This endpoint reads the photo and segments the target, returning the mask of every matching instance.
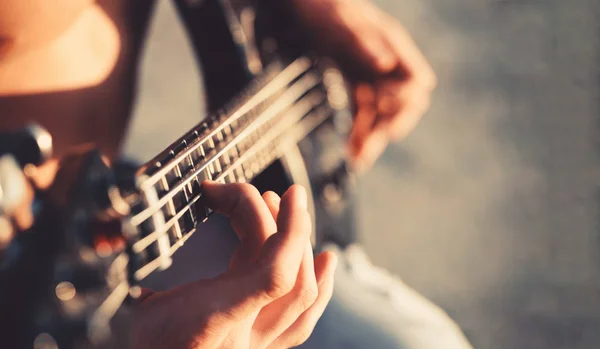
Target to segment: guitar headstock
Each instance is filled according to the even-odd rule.
[[[0,327],[2,334],[2,342],[12,348],[78,348],[95,347],[115,338],[111,333],[111,321],[125,299],[131,294],[139,293],[139,289],[130,287],[128,275],[128,256],[124,251],[97,244],[108,236],[113,239],[120,238],[119,216],[127,213],[122,201],[117,201],[111,193],[116,183],[115,174],[105,163],[97,151],[87,147],[62,159],[52,187],[42,190],[35,188],[35,197],[30,206],[34,220],[32,227],[15,235],[0,259]],[[0,135],[0,153],[15,159],[14,163],[20,166],[12,169],[20,172],[21,183],[11,180],[11,185],[25,186],[31,184],[21,173],[32,170],[27,166],[39,166],[47,159],[51,140],[48,134],[36,127],[33,132],[27,130],[7,135]],[[115,231],[101,231],[99,227],[116,227]]]

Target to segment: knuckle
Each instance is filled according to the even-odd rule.
[[[301,309],[302,313],[303,312],[309,309],[316,301],[318,297],[318,290],[316,286],[316,285],[313,287],[307,286],[302,288],[299,293],[299,302]]]
[[[266,274],[265,281],[263,286],[264,292],[269,299],[277,299],[289,293],[293,289],[295,281],[291,274],[277,268],[270,268],[269,272]]]
[[[260,194],[257,188],[252,185],[248,183],[238,183],[240,184],[236,184],[236,186],[240,196],[242,199],[250,201],[257,197],[257,196],[260,197]]]

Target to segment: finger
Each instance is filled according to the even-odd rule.
[[[410,102],[413,97],[416,97],[417,93],[421,93],[423,89],[415,83],[411,83],[393,78],[388,78],[377,82],[375,89],[376,89],[377,104],[376,105],[378,114],[384,117],[377,120],[384,119],[390,119],[393,115],[397,114],[405,103]]]
[[[273,300],[281,297],[290,292],[295,284],[306,245],[310,240],[312,224],[307,209],[307,194],[303,187],[294,184],[282,197],[277,223],[277,232],[268,239],[260,253],[258,264],[265,274],[265,285],[266,295]]]
[[[264,304],[262,299],[251,295],[253,278],[247,273],[230,271],[214,279],[198,281],[181,286],[165,292],[152,293],[143,298],[136,308],[132,340],[135,339],[136,348],[148,347],[184,347],[221,348],[224,340],[242,324],[248,321],[249,317],[258,312]],[[155,329],[161,329],[157,334]],[[140,330],[149,332],[143,334]],[[170,346],[164,344],[170,342]]]
[[[377,115],[375,108],[371,106],[363,106],[357,108],[356,114],[348,140],[349,152],[352,159],[357,160],[364,147],[366,141],[373,128],[376,121]]]
[[[325,252],[317,256],[314,263],[315,273],[318,285],[318,296],[314,303],[288,328],[268,347],[271,349],[288,348],[298,346],[305,342],[312,333],[316,324],[324,312],[333,294],[334,282],[334,276],[337,264],[337,258],[334,253],[329,252]]]
[[[377,159],[385,150],[391,139],[396,140],[405,136],[415,128],[420,118],[429,106],[429,92],[420,85],[414,82],[408,82],[395,79],[384,79],[376,84],[375,90],[376,96],[375,107],[358,106],[357,115],[349,138],[350,153],[356,170],[360,172],[370,168]]]
[[[230,271],[212,280],[200,281],[182,286],[167,292],[156,293],[151,297],[145,299],[143,303],[142,318],[148,320],[145,328],[171,328],[176,327],[178,338],[171,338],[178,342],[187,342],[190,338],[209,347],[218,347],[229,334],[240,331],[239,335],[245,335],[250,336],[250,331],[241,329],[239,325],[247,323],[254,318],[259,311],[272,301],[264,287],[264,278],[260,277],[263,273],[257,273],[256,269],[249,272],[240,270]],[[160,323],[161,319],[173,319],[176,323],[169,323],[167,327]],[[319,269],[312,268],[311,273],[316,282],[314,271]],[[151,314],[163,314],[158,317]]]
[[[233,267],[249,262],[255,258],[258,252],[257,249],[253,248],[249,249],[242,245],[236,249],[232,257],[230,262],[230,266]],[[276,222],[279,211],[279,207],[281,199],[277,194],[271,191],[263,193],[262,197],[268,208],[274,221]],[[275,233],[274,229],[271,233],[266,235],[265,241],[270,236]]]
[[[247,250],[258,253],[263,244],[268,238],[272,234],[278,229],[267,205],[256,188],[249,184],[220,184],[208,181],[204,181],[201,187],[204,204],[218,212],[223,214],[229,217],[233,228]]]
[[[267,191],[262,196],[269,209],[274,220],[276,221],[279,213],[279,210],[281,199],[275,192],[271,191]]]
[[[390,138],[396,140],[408,135],[416,126],[429,107],[430,101],[430,92],[414,81],[408,82],[389,79],[377,84],[378,114],[376,129],[381,128],[388,130]]]
[[[374,124],[376,119],[376,112],[374,107],[376,103],[376,97],[374,88],[370,84],[364,83],[360,83],[355,88],[355,93],[356,113],[348,141],[348,152],[353,161],[357,160],[357,156],[360,152],[364,143]]]
[[[385,127],[377,127],[367,137],[360,151],[357,155],[357,165],[356,169],[359,173],[370,169],[376,161],[383,153],[388,146],[390,137],[389,132]]]
[[[437,83],[437,78],[432,68],[406,29],[394,18],[382,12],[380,20],[391,30],[382,31],[389,46],[393,52],[403,71],[409,79],[414,81],[425,88],[430,91],[436,87]],[[381,26],[381,22],[377,25]]]
[[[392,72],[397,65],[397,61],[389,47],[381,35],[375,31],[371,31],[365,32],[365,28],[370,28],[365,25],[353,30],[348,33],[350,41],[346,47],[350,47],[351,50],[354,57],[365,64],[373,72],[381,74]]]
[[[317,280],[315,275],[312,248],[310,242],[307,242],[296,282],[292,290],[286,295],[263,308],[258,315],[254,324],[255,341],[259,343],[259,347],[266,347],[278,337],[289,327],[315,302],[318,296]]]
[[[430,96],[427,94],[419,98],[416,98],[409,103],[405,104],[401,111],[396,116],[392,118],[389,129],[391,139],[396,140],[396,141],[404,138],[414,130],[425,113],[429,109],[430,101]]]
[[[269,237],[260,253],[259,258],[255,263],[249,263],[242,268],[232,269],[212,281],[210,289],[221,301],[213,305],[220,312],[226,314],[228,319],[244,320],[255,315],[258,310],[289,293],[295,284],[306,245],[310,238],[311,221],[307,209],[307,199],[305,190],[301,186],[294,185],[282,197],[278,219],[278,232]],[[202,297],[198,293],[192,297]]]
[[[375,90],[371,84],[367,83],[358,83],[355,88],[354,94],[356,103],[361,106],[366,105],[370,106],[375,104],[376,99],[376,95]]]
[[[350,30],[341,30],[343,44],[337,46],[351,49],[351,54],[362,63],[366,64],[369,69],[376,73],[387,73],[391,71],[396,67],[397,63],[394,52],[390,48],[385,40],[370,22],[363,12],[359,12],[358,7],[352,6],[339,6],[336,18],[340,21],[342,27],[350,28]],[[342,54],[347,57],[348,52],[345,50]]]

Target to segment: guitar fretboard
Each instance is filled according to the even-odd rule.
[[[323,86],[321,73],[314,68],[311,60],[303,57],[283,69],[279,66],[268,67],[262,78],[257,79],[242,95],[217,114],[201,123],[140,169],[137,179],[140,199],[133,209],[134,213],[129,223],[136,229],[136,240],[132,245],[133,252],[139,256],[133,277],[140,280],[158,268],[164,269],[170,265],[170,257],[194,232],[199,221],[204,221],[210,212],[198,212],[196,203],[200,198],[200,183],[207,179],[223,183],[248,182],[278,158],[287,147],[294,144],[330,116],[332,112],[327,100],[327,94]]]

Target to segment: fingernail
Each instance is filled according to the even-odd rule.
[[[269,191],[265,193],[267,199],[273,201],[273,203],[278,205],[281,201],[281,199],[278,194],[272,191]]]

